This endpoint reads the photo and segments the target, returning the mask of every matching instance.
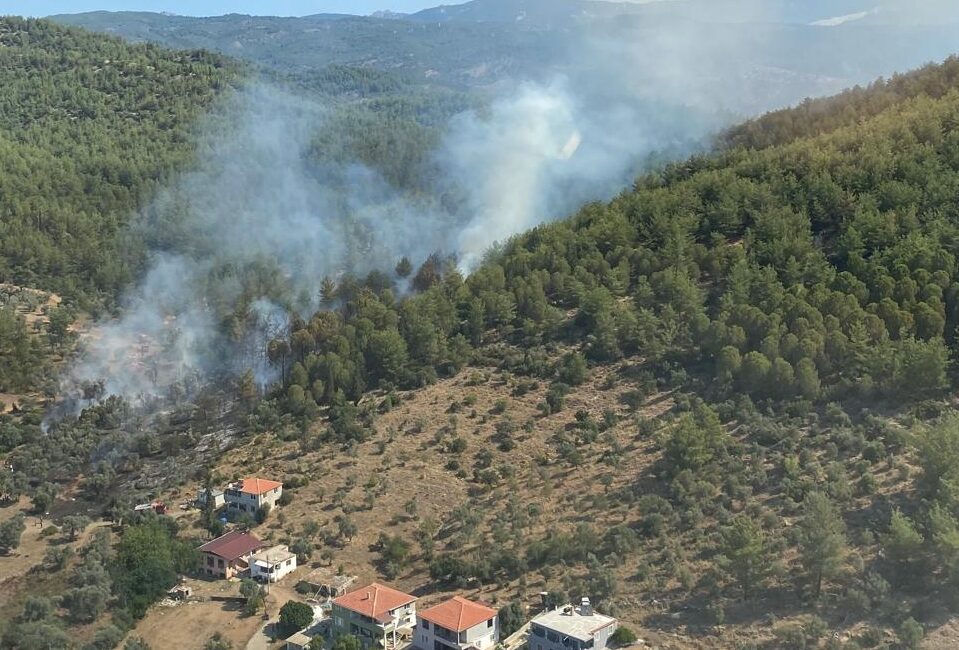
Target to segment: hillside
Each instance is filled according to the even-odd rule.
[[[235,451],[220,471],[225,478],[242,470],[276,474],[303,485],[274,525],[278,535],[296,541],[304,517],[315,517],[336,561],[365,576],[375,574],[426,590],[480,589],[487,598],[528,604],[544,588],[586,593],[650,634],[679,634],[679,647],[734,647],[748,640],[770,647],[800,647],[835,634],[865,645],[914,634],[917,620],[934,636],[951,619],[956,505],[949,493],[959,441],[952,398],[959,294],[955,273],[958,91],[952,83],[958,61],[911,75],[951,86],[936,95],[903,93],[871,118],[833,118],[862,100],[856,93],[835,101],[822,115],[799,108],[789,116],[813,136],[757,150],[735,149],[669,166],[606,205],[589,205],[573,219],[517,237],[467,279],[438,263],[417,272],[420,294],[397,303],[382,290],[341,282],[342,309],[293,326],[286,393],[258,408],[256,423],[275,422],[276,409],[295,416],[289,427],[253,424],[257,438]],[[353,521],[359,532],[342,537],[342,520]],[[886,87],[875,86],[876,101],[885,101]],[[318,407],[329,411],[313,427]]]
[[[913,3],[895,0],[881,4],[884,9],[865,20],[829,27],[811,24],[818,20],[875,8],[862,0],[805,3],[790,2],[762,3],[678,1],[645,3],[523,0],[476,0],[462,4],[438,7],[407,16],[388,18],[329,15],[283,18],[232,15],[209,18],[194,18],[137,12],[101,12],[53,16],[56,21],[116,35],[134,41],[149,41],[177,48],[206,48],[287,73],[306,74],[331,66],[358,66],[400,75],[409,84],[481,90],[516,81],[552,79],[556,74],[585,75],[609,58],[629,57],[630,48],[646,45],[634,71],[640,84],[646,75],[658,80],[659,66],[643,65],[661,56],[691,61],[689,66],[672,73],[679,77],[702,75],[695,83],[707,83],[711,76],[757,84],[771,101],[749,109],[763,110],[793,104],[808,96],[821,96],[901,70],[910,69],[950,55],[959,27],[959,19],[948,6],[925,11],[926,20],[913,19],[920,15],[909,8],[909,21],[900,17]],[[706,55],[697,48],[707,42],[721,45]],[[610,53],[603,47],[617,45]]]
[[[588,596],[658,648],[920,647],[949,648],[959,644],[959,420],[955,360],[959,347],[959,59],[937,65],[753,120],[723,134],[715,151],[652,169],[610,202],[588,204],[568,219],[533,229],[495,247],[467,277],[451,256],[375,260],[379,268],[355,278],[347,269],[315,281],[301,302],[279,268],[254,256],[172,281],[177,294],[200,284],[222,342],[248,348],[247,331],[257,327],[256,299],[271,296],[279,325],[249,356],[268,367],[177,379],[134,401],[104,395],[103,385],[85,385],[56,405],[79,416],[61,417],[27,395],[0,417],[0,605],[3,647],[141,648],[174,637],[182,647],[202,648],[217,630],[238,647],[294,593],[291,581],[239,604],[211,600],[240,595],[237,583],[193,581],[201,598],[185,606],[156,604],[195,561],[194,547],[225,528],[212,511],[189,508],[197,489],[253,474],[284,480],[286,498],[275,511],[237,522],[270,541],[290,543],[303,562],[297,578],[319,565],[394,583],[429,602],[459,592],[493,602],[515,623],[545,590],[557,598]],[[0,392],[53,390],[55,364],[70,351],[77,305],[99,309],[140,273],[146,238],[161,242],[157,250],[193,253],[231,245],[218,237],[191,239],[180,207],[141,209],[164,181],[218,149],[196,135],[200,114],[217,114],[216,128],[237,128],[223,102],[243,81],[243,69],[207,52],[170,52],[39,21],[0,20],[0,73],[13,89],[1,106],[0,188],[7,210],[0,233],[0,283]],[[400,74],[345,65],[322,69],[314,79],[337,138],[305,130],[309,162],[366,163],[394,187],[413,195],[448,118],[474,101],[459,92],[420,87]],[[148,367],[150,348],[175,345],[133,333],[134,343],[115,352],[118,366]],[[125,253],[131,213],[154,228]],[[169,505],[168,515],[133,514],[133,504],[157,500]],[[253,119],[253,134],[272,134],[272,123]],[[269,193],[262,216],[286,207]],[[257,139],[242,130],[238,149]]]
[[[564,48],[546,33],[522,31],[496,24],[441,25],[397,20],[335,15],[319,15],[300,18],[255,17],[235,14],[208,18],[194,18],[135,12],[95,12],[52,17],[55,21],[116,35],[137,42],[149,41],[175,48],[205,48],[289,73],[301,73],[334,65],[362,66],[402,74],[413,83],[446,85],[457,88],[487,85],[509,76],[524,77],[541,72],[548,62],[558,60]]]
[[[113,296],[133,279],[141,262],[135,242],[120,240],[130,214],[141,205],[175,168],[189,162],[192,151],[190,131],[195,120],[227,89],[237,70],[217,55],[195,51],[174,53],[149,45],[135,45],[46,22],[10,18],[0,20],[0,146],[0,227],[0,281],[59,292],[73,300],[92,300],[102,295]]]

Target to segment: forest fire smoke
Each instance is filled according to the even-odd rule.
[[[586,201],[609,198],[629,183],[652,152],[686,153],[737,112],[770,107],[769,98],[747,97],[736,84],[703,86],[682,66],[685,61],[706,60],[716,69],[744,58],[734,45],[683,32],[658,38],[653,45],[637,45],[630,31],[571,45],[575,65],[548,83],[521,83],[504,92],[483,112],[470,111],[452,118],[434,158],[443,176],[425,181],[436,193],[462,197],[459,204],[438,209],[439,202],[410,199],[366,165],[317,163],[309,149],[316,133],[326,128],[328,108],[257,82],[238,93],[224,112],[211,119],[200,142],[196,169],[180,177],[133,221],[154,253],[143,279],[126,297],[120,319],[101,322],[83,342],[83,353],[63,381],[63,393],[80,409],[91,384],[102,384],[102,393],[118,395],[134,403],[168,395],[171,389],[189,393],[191,382],[252,371],[262,387],[277,379],[264,353],[270,340],[286,331],[291,313],[307,314],[319,307],[319,282],[340,272],[361,273],[392,265],[403,255],[418,264],[437,250],[456,255],[463,272],[475,268],[492,245],[550,219],[565,217]]]

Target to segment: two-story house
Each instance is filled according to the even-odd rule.
[[[276,583],[297,568],[297,556],[285,545],[278,545],[268,549],[261,550],[251,556],[250,561],[251,578],[263,582]]]
[[[415,597],[378,583],[373,583],[368,586],[350,592],[333,600],[331,616],[333,637],[351,635],[358,638],[365,649],[380,648],[391,650],[396,647],[398,639],[410,635],[416,623]]]
[[[255,536],[249,533],[240,531],[232,531],[200,546],[198,550],[200,558],[200,572],[209,576],[229,579],[249,568],[249,562],[254,552],[263,547],[262,542]]]
[[[499,625],[497,611],[485,605],[468,600],[458,595],[435,606],[418,613],[416,630],[414,637],[414,645],[421,650],[487,650],[495,647],[499,640]]]
[[[224,492],[225,500],[228,508],[242,512],[255,513],[265,505],[269,505],[271,509],[276,507],[277,502],[282,494],[282,483],[266,479],[254,478],[248,478],[230,484]]]
[[[605,650],[609,638],[618,626],[618,621],[614,618],[594,612],[588,598],[583,598],[579,606],[568,605],[555,610],[547,611],[534,618],[531,622],[528,640],[529,650]]]

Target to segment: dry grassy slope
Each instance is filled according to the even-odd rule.
[[[524,396],[511,395],[519,379],[499,371],[470,369],[427,388],[403,394],[401,404],[376,419],[373,439],[348,451],[302,453],[298,444],[264,436],[230,452],[218,469],[221,475],[305,476],[311,483],[297,490],[295,500],[256,532],[271,539],[297,538],[307,520],[316,520],[326,533],[336,531],[335,517],[344,511],[333,504],[336,490],[348,490],[343,504],[362,508],[349,515],[358,526],[359,534],[342,548],[334,548],[333,564],[359,576],[361,580],[383,579],[376,566],[379,555],[373,548],[382,531],[412,540],[420,520],[430,517],[442,523],[454,508],[467,502],[484,512],[484,522],[465,552],[493,543],[489,536],[490,523],[512,496],[522,504],[537,503],[543,512],[526,532],[525,542],[544,538],[557,529],[572,530],[579,522],[590,521],[599,528],[635,520],[639,514],[603,496],[644,478],[653,483],[650,471],[658,453],[653,438],[637,439],[636,416],[655,418],[671,409],[672,400],[668,394],[652,397],[638,415],[621,403],[620,396],[635,386],[619,378],[610,390],[606,378],[622,369],[620,365],[593,370],[588,382],[572,391],[562,412],[544,417],[538,411],[548,385],[544,382]],[[559,430],[569,429],[579,409],[587,410],[598,420],[607,408],[621,415],[620,422],[589,447],[584,447],[585,461],[577,468],[559,462],[550,438]],[[563,587],[564,569],[558,568],[548,578],[535,574],[523,583],[476,585],[466,593],[500,605],[514,599],[533,605],[540,590]],[[647,614],[661,612],[662,605],[649,603],[649,596],[630,588],[636,566],[629,561],[619,568],[621,614],[638,628]],[[414,544],[414,558],[394,583],[423,597],[429,602],[447,595],[433,584],[418,545]],[[482,448],[492,451],[494,468],[509,464],[515,469],[514,477],[487,491],[472,480],[473,456]],[[496,422],[509,415],[519,427],[513,437],[518,446],[510,452],[500,452],[490,440]],[[626,450],[621,464],[614,469],[601,460],[614,440]],[[450,404],[462,401],[472,395],[476,403],[457,412],[455,433],[450,431]],[[377,481],[380,493],[371,510],[363,508],[365,485]],[[457,435],[467,441],[467,450],[459,455],[446,452],[446,443]],[[465,480],[446,468],[447,461],[457,456],[469,475]],[[407,516],[403,506],[414,497],[417,502],[417,519]],[[505,399],[508,405],[504,414],[495,414],[497,402]],[[438,533],[437,552],[444,552],[443,530]],[[606,473],[613,478],[607,489],[599,479]],[[644,638],[656,641],[659,635],[643,629]],[[530,432],[522,430],[527,421],[534,423]]]
[[[469,500],[492,517],[512,494],[523,503],[538,503],[544,512],[527,536],[530,540],[540,538],[556,527],[569,528],[586,519],[601,525],[621,523],[628,514],[614,503],[603,509],[583,508],[584,502],[606,491],[598,477],[609,472],[613,477],[610,492],[648,474],[656,453],[652,439],[636,440],[635,420],[618,398],[633,386],[620,380],[612,391],[603,389],[607,375],[618,370],[613,366],[594,371],[588,383],[573,389],[562,412],[542,418],[536,406],[543,401],[547,386],[545,382],[521,397],[510,396],[518,380],[498,371],[470,369],[424,389],[403,394],[400,405],[375,419],[375,436],[347,452],[340,449],[303,454],[296,443],[283,443],[267,435],[231,451],[217,471],[222,475],[306,476],[311,483],[297,490],[294,502],[282,509],[283,531],[299,531],[306,520],[315,519],[329,531],[335,530],[334,517],[343,511],[333,505],[335,491],[355,481],[344,500],[347,505],[363,506],[365,486],[373,480],[383,485],[372,510],[362,509],[351,514],[360,532],[343,550],[337,549],[334,561],[365,579],[377,577],[373,565],[379,555],[369,549],[383,531],[412,539],[418,522],[405,515],[404,506],[412,497],[417,500],[417,520],[431,517],[441,522],[451,510]],[[608,433],[627,449],[624,462],[615,470],[601,461],[602,453],[611,447],[604,438],[585,449],[585,461],[577,468],[556,464],[556,450],[549,440],[554,433],[570,426],[578,409],[585,409],[598,418],[609,408],[624,417]],[[492,451],[494,469],[509,463],[515,470],[514,476],[488,492],[472,480],[473,456],[482,448]],[[510,452],[500,452],[490,440],[496,422],[507,415],[519,426],[513,437],[518,446]],[[429,590],[430,579],[419,556],[396,582],[406,589]],[[652,417],[669,410],[672,401],[665,394],[651,400],[643,415]],[[516,595],[516,585],[484,588],[485,597],[504,601]],[[450,430],[450,405],[472,395],[476,403],[455,413],[455,433]],[[446,443],[458,435],[467,441],[467,449],[459,455],[446,452]],[[456,456],[469,474],[465,480],[446,468],[447,461]],[[495,414],[497,400],[507,400],[506,413]],[[531,433],[522,429],[528,420],[534,424]],[[529,593],[539,592],[540,586],[530,584]],[[477,375],[486,377],[476,385]]]
[[[336,534],[335,518],[344,511],[336,502],[335,493],[343,490],[342,506],[360,508],[349,515],[358,526],[358,535],[341,548],[333,547],[333,563],[363,580],[384,579],[377,569],[376,541],[383,532],[413,541],[420,520],[430,517],[442,523],[453,509],[465,503],[484,514],[484,524],[461,553],[492,546],[491,524],[512,498],[523,504],[537,503],[543,512],[523,535],[522,546],[587,520],[600,531],[620,523],[637,524],[642,513],[612,497],[622,488],[639,485],[641,492],[662,491],[665,486],[651,472],[660,454],[654,434],[640,434],[637,420],[659,418],[674,406],[671,394],[653,395],[636,414],[620,398],[635,387],[622,371],[639,361],[628,361],[592,370],[586,384],[573,389],[562,412],[543,417],[537,408],[546,394],[547,382],[519,397],[512,391],[523,379],[500,371],[471,369],[420,390],[404,393],[400,405],[376,419],[372,439],[349,450],[326,447],[320,451],[304,453],[296,442],[282,442],[268,433],[227,453],[218,470],[223,477],[256,474],[287,479],[300,475],[310,482],[296,491],[294,500],[256,532],[277,542],[301,538],[305,522],[314,520],[323,528],[316,540],[321,551],[323,533]],[[642,548],[614,569],[618,584],[615,600],[618,615],[657,646],[680,648],[737,647],[742,641],[770,639],[771,627],[756,612],[772,612],[781,623],[804,621],[811,613],[784,599],[728,605],[725,627],[710,626],[701,601],[689,601],[677,565],[698,579],[714,561],[701,553],[719,525],[708,519],[689,534],[644,540]],[[541,590],[565,587],[566,578],[582,574],[583,568],[555,567],[546,574],[530,573],[524,581],[470,586],[465,594],[501,605],[515,599],[532,606]],[[620,421],[583,450],[584,460],[576,468],[559,458],[551,439],[559,431],[569,431],[580,408],[601,421],[605,410],[617,412]],[[413,543],[413,559],[393,583],[422,597],[427,604],[450,593],[432,582],[418,544]],[[515,475],[492,489],[483,489],[472,477],[473,456],[484,447],[494,454],[493,468],[512,465]],[[516,422],[516,449],[500,452],[491,440],[496,422],[507,415]],[[905,484],[890,467],[883,465],[874,468],[878,493],[901,491]],[[446,443],[458,435],[467,441],[467,451],[457,455],[446,451]],[[602,459],[615,443],[622,447],[622,461],[614,468]],[[868,496],[849,503],[851,520],[869,508]],[[450,404],[462,404],[469,395],[476,402],[455,413],[455,432],[450,431]],[[463,479],[445,467],[456,456],[469,475]],[[756,498],[776,511],[779,495],[756,494]],[[417,518],[408,517],[403,506],[414,497],[417,502]],[[377,495],[371,510],[364,507],[366,485]],[[449,539],[442,529],[437,536],[436,552],[442,553]],[[497,413],[500,401],[507,402],[505,413]],[[612,479],[607,487],[600,479],[606,474]],[[848,638],[857,630],[845,629],[842,636]],[[768,466],[771,478],[781,468]],[[787,566],[796,558],[784,557]]]
[[[26,527],[18,547],[8,555],[0,557],[0,628],[23,611],[24,604],[29,596],[43,596],[55,601],[67,587],[67,578],[72,570],[81,560],[76,554],[63,571],[51,572],[43,567],[44,555],[53,546],[70,547],[77,553],[89,542],[98,529],[108,526],[105,522],[98,522],[89,526],[73,540],[68,540],[62,532],[51,535],[40,534],[42,530],[51,526],[50,518],[44,518],[42,529],[38,516],[26,514]],[[4,521],[20,513],[31,512],[30,500],[22,496],[19,502],[0,507],[0,521]],[[92,639],[97,624],[75,626],[70,630],[73,637],[81,643]]]

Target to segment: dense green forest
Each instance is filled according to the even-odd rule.
[[[101,295],[114,296],[135,277],[143,254],[135,241],[125,240],[124,227],[133,211],[151,198],[157,187],[178,167],[188,162],[193,151],[193,124],[231,84],[237,68],[219,56],[200,52],[172,52],[150,45],[135,45],[42,21],[7,18],[0,21],[0,273],[0,280],[60,292],[85,301]]]
[[[411,276],[418,295],[396,302],[392,283],[414,271],[401,262],[389,278],[378,272],[366,286],[361,278],[326,283],[324,294],[345,306],[296,324],[284,362],[291,365],[292,384],[326,403],[338,393],[355,400],[366,388],[388,383],[407,387],[463,366],[473,348],[496,340],[527,347],[526,362],[534,369],[538,346],[580,342],[588,359],[600,363],[639,353],[651,362],[688,366],[714,397],[745,392],[758,399],[909,399],[937,395],[950,384],[948,361],[955,347],[959,285],[955,276],[956,208],[956,90],[944,91],[959,64],[954,60],[915,74],[917,94],[902,93],[899,100],[865,122],[838,100],[814,113],[803,107],[787,114],[797,130],[829,133],[759,150],[736,147],[715,155],[697,157],[640,178],[633,189],[605,205],[589,205],[570,221],[538,228],[491,252],[487,262],[467,279],[460,276],[450,260],[433,257]],[[876,87],[875,102],[888,103],[885,85]],[[853,107],[863,101],[857,92],[847,96]],[[935,92],[925,91],[938,78]]]

